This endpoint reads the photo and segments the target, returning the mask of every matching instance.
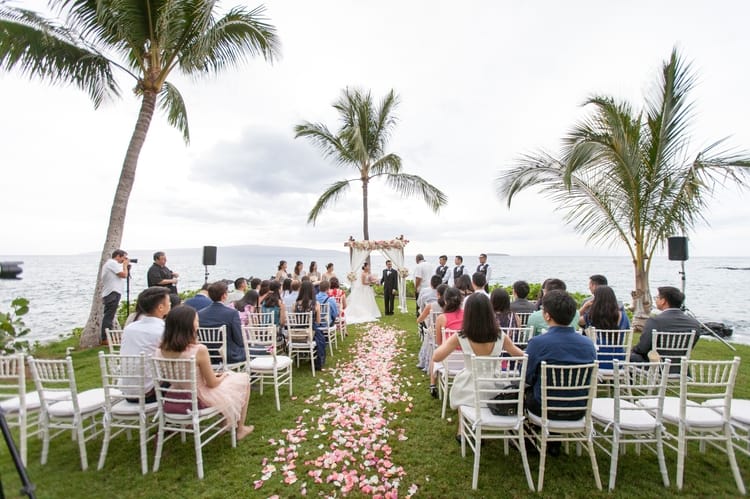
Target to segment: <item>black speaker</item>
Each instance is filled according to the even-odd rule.
[[[677,236],[673,237],[668,237],[668,256],[669,260],[680,261],[688,261],[688,241],[687,237]]]
[[[216,265],[217,251],[217,246],[203,246],[203,265],[206,266],[212,265],[210,266]]]

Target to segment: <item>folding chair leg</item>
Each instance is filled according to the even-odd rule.
[[[148,458],[147,456],[148,452],[147,448],[148,432],[146,418],[145,414],[141,414],[139,420],[139,439],[140,443],[141,465],[142,473],[143,475],[147,474],[148,470]]]
[[[108,451],[108,447],[111,436],[111,428],[109,423],[105,421],[104,426],[104,432],[102,446],[99,459],[97,470],[103,469],[105,463],[106,457]]]
[[[526,450],[524,432],[519,430],[519,437],[518,444],[521,455],[528,486],[531,491],[534,492],[534,486],[533,479],[531,473]]]
[[[543,486],[545,467],[547,448],[547,440],[545,430],[541,429],[542,434],[540,447],[541,447],[539,451],[540,453],[539,468],[538,477],[537,492],[541,492],[543,490]]]
[[[279,396],[278,381],[276,373],[274,376],[274,385],[275,399],[277,411],[280,411],[280,398]]]
[[[203,479],[204,475],[202,455],[201,440],[201,433],[198,421],[196,418],[193,422],[193,430],[196,459],[197,471],[199,479]]]
[[[473,476],[472,483],[472,489],[477,489],[478,483],[478,477],[480,461],[481,451],[481,425],[478,425],[475,431],[474,454]],[[462,448],[464,448],[466,444],[465,436],[462,440]]]
[[[601,480],[600,478],[598,466],[596,459],[595,448],[594,449],[593,437],[589,434],[588,445],[588,450],[591,460],[592,468],[596,485],[598,490],[602,490]]]
[[[157,433],[157,443],[155,456],[154,461],[153,472],[157,472],[159,468],[160,462],[164,441],[164,433],[160,424],[160,427]]]
[[[727,424],[724,430],[726,446],[726,450],[731,468],[739,491],[742,495],[746,494],[744,483],[738,467],[734,450],[734,445],[732,439],[732,431],[730,425]]]
[[[678,445],[676,479],[676,485],[678,490],[682,490],[683,485],[684,465],[687,451],[685,437],[685,427],[680,423],[678,433]]]
[[[663,437],[661,429],[657,429],[657,434],[656,436],[657,440],[656,444],[657,452],[657,456],[662,477],[664,486],[669,488],[670,482],[668,475],[668,471],[666,466],[664,452]]]
[[[79,448],[82,470],[82,471],[86,471],[88,466],[87,457],[85,438],[84,432],[82,426],[84,421],[80,421],[76,432],[79,442]]]
[[[619,453],[619,434],[616,430],[613,431],[611,452],[611,460],[609,476],[609,483],[608,487],[610,492],[614,490],[616,482],[617,469],[618,463]]]

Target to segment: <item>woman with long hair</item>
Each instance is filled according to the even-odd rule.
[[[471,355],[484,356],[500,356],[504,351],[513,356],[523,356],[523,351],[514,344],[498,327],[494,312],[489,299],[482,293],[474,293],[465,300],[462,328],[460,333],[449,337],[435,352],[432,359],[436,362],[442,362],[451,353],[459,348],[463,351],[465,358],[465,365],[469,365]],[[452,409],[456,409],[462,405],[474,405],[474,382],[471,369],[464,369],[456,375],[450,393],[450,404]]]
[[[439,299],[438,304],[442,306],[443,313],[438,316],[435,323],[435,341],[438,346],[443,344],[444,333],[445,329],[449,329],[456,330],[461,329],[463,323],[464,311],[462,307],[463,296],[460,290],[454,287],[448,287],[445,291],[442,297],[442,303]],[[436,384],[436,378],[435,361],[431,360],[428,369],[430,376],[430,382],[429,391],[434,398],[438,398],[438,392]]]
[[[586,327],[594,327],[598,329],[628,329],[630,326],[628,316],[621,311],[615,294],[611,287],[604,285],[600,285],[594,290],[592,303],[588,311],[584,313],[584,319]]]
[[[470,295],[474,292],[470,276],[466,274],[462,274],[455,282],[455,286],[461,293],[462,301],[466,299],[466,297]]]
[[[493,290],[490,296],[490,300],[499,328],[519,327],[518,321],[516,316],[510,309],[510,296],[504,288],[498,287]]]
[[[316,261],[311,261],[309,266],[309,270],[307,274],[314,286],[318,285],[321,280],[321,275],[319,271],[318,273],[317,265]]]
[[[331,281],[336,275],[334,271],[334,264],[329,262],[326,266],[326,272],[322,275],[322,280],[326,280]]]
[[[315,366],[316,370],[322,370],[325,364],[326,354],[327,339],[320,328],[320,305],[316,299],[314,289],[311,281],[305,279],[301,284],[297,300],[294,306],[294,312],[299,313],[312,312],[312,316],[314,332],[314,340],[316,343],[316,355]]]
[[[274,323],[279,327],[286,325],[286,308],[279,294],[280,284],[278,281],[270,281],[269,286],[269,290],[261,304],[261,311],[265,313],[272,312]]]
[[[158,358],[173,359],[187,359],[194,357],[197,368],[198,386],[198,399],[204,405],[218,409],[225,417],[228,426],[236,426],[238,441],[251,433],[255,427],[245,425],[250,392],[249,376],[245,373],[225,372],[219,374],[214,372],[210,362],[209,352],[206,346],[198,342],[197,333],[199,322],[197,312],[192,307],[180,305],[174,308],[167,314],[163,339],[154,356]],[[186,388],[179,386],[174,386],[174,388]]]
[[[243,325],[248,325],[248,315],[254,313],[258,307],[259,295],[257,291],[250,288],[241,299],[234,302],[233,303],[234,308],[239,311],[241,320]]]
[[[330,285],[328,292],[328,296],[332,297],[336,300],[339,312],[339,317],[344,317],[347,304],[346,298],[346,294],[340,287],[340,283],[337,277],[333,276],[329,281]]]
[[[304,270],[304,265],[302,261],[297,261],[293,270],[291,277],[296,280],[301,280],[306,274]]]

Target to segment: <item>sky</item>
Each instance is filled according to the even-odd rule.
[[[331,105],[346,86],[370,90],[377,100],[392,88],[399,95],[398,120],[388,150],[401,156],[405,172],[420,175],[447,194],[449,203],[436,215],[419,199],[402,199],[377,181],[370,186],[370,237],[384,240],[402,234],[411,241],[407,254],[505,253],[515,255],[626,255],[624,244],[592,245],[565,223],[556,206],[532,189],[517,196],[510,208],[497,197],[495,179],[523,154],[543,149],[555,154],[564,135],[588,111],[580,106],[589,95],[611,95],[640,107],[674,46],[692,63],[699,81],[691,95],[695,103],[692,149],[695,153],[722,137],[738,149],[750,150],[749,35],[750,3],[739,1],[537,1],[533,2],[412,0],[371,2],[272,0],[265,3],[269,20],[278,28],[282,56],[271,65],[260,58],[210,79],[170,78],[186,100],[192,139],[188,146],[160,113],[155,116],[140,158],[126,219],[122,248],[152,249],[260,244],[342,250],[349,235],[362,239],[361,189],[358,183],[313,225],[306,224],[307,214],[328,184],[354,175],[326,158],[309,142],[294,138],[293,125],[306,121],[321,122],[336,130],[339,118]],[[101,250],[120,168],[139,108],[131,80],[122,77],[123,98],[95,110],[86,94],[73,87],[55,87],[11,73],[0,74],[4,118],[0,122],[0,213],[3,219],[0,255],[69,254]],[[732,186],[719,188],[705,215],[710,223],[690,234],[690,256],[750,256],[747,192]],[[224,7],[243,3],[225,0]]]

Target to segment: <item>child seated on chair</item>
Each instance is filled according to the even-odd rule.
[[[242,439],[251,433],[255,427],[245,425],[250,389],[248,374],[231,372],[215,373],[212,368],[207,347],[197,342],[197,332],[199,325],[197,312],[191,307],[182,305],[172,309],[166,318],[164,335],[160,347],[153,356],[169,359],[187,358],[194,357],[198,372],[198,399],[201,404],[218,409],[225,416],[228,425],[237,426],[237,439]]]

